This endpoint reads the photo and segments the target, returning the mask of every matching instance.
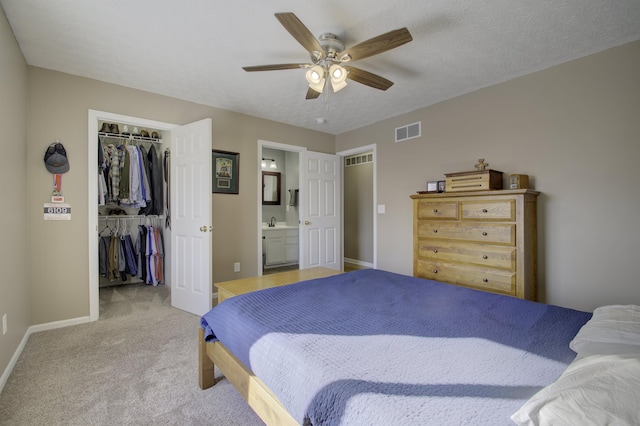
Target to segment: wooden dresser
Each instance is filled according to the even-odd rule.
[[[414,255],[413,272],[414,276],[455,284],[536,301],[537,293],[537,246],[536,203],[538,192],[530,190],[494,190],[482,191],[412,195],[414,214]]]

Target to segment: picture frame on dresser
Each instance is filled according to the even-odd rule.
[[[217,150],[212,150],[212,193],[216,193],[239,194],[239,153]]]

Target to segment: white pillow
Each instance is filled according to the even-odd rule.
[[[592,317],[579,331],[575,337],[570,343],[570,348],[581,357],[598,354],[640,353],[640,306],[634,305],[607,305],[595,309]]]
[[[517,411],[510,418],[518,425],[572,425],[637,425],[640,418],[640,356],[633,354],[624,355],[594,355],[574,361],[557,380],[534,395]]]

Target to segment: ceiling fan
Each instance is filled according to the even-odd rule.
[[[346,78],[380,90],[386,90],[394,84],[392,81],[367,71],[348,65],[343,64],[376,55],[412,41],[412,37],[407,28],[403,28],[391,31],[365,41],[345,50],[345,45],[338,37],[331,33],[324,33],[317,40],[301,21],[292,13],[275,13],[276,17],[284,27],[311,55],[311,63],[299,63],[264,65],[243,67],[246,72],[297,69],[307,69],[306,76],[309,86],[306,99],[317,99],[323,91],[329,81],[335,93],[347,85]]]

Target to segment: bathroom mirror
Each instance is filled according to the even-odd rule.
[[[263,189],[262,202],[263,205],[280,205],[281,203],[280,192],[281,194],[281,182],[280,177],[281,177],[279,172],[272,172],[262,171],[262,185]]]

